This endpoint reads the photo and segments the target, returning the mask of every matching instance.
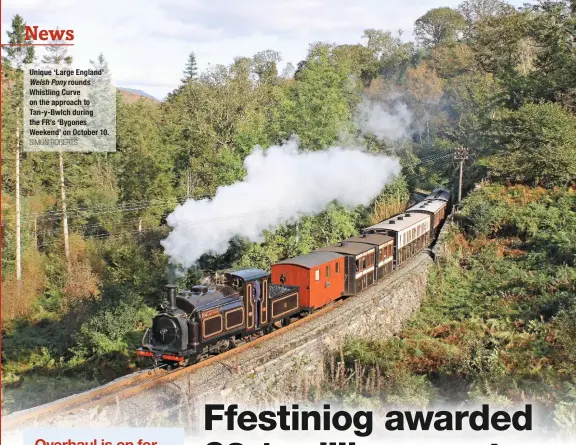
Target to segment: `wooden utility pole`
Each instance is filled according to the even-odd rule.
[[[463,169],[465,160],[467,160],[469,156],[469,149],[462,147],[456,150],[455,156],[455,160],[460,162],[459,176],[458,199],[458,205],[461,201],[462,196],[463,176]]]
[[[65,254],[67,262],[68,271],[70,272],[71,267],[70,256],[70,252],[69,237],[66,204],[65,181],[64,177],[63,154],[62,149],[59,152],[59,165],[60,177],[61,189],[62,211],[62,219],[64,242]]]
[[[19,115],[20,107],[18,106],[16,110],[16,139],[15,162],[15,177],[16,181],[15,188],[16,222],[16,274],[18,285],[20,286],[22,278],[22,269],[21,246],[21,221],[20,198],[20,142],[19,144],[20,133],[19,124],[20,126]]]

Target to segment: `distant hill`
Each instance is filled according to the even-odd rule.
[[[117,87],[117,89],[122,95],[125,100],[130,103],[139,100],[140,98],[144,98],[156,102],[161,102],[153,96],[148,94],[141,90],[127,88],[121,87]]]

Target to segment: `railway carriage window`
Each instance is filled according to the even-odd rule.
[[[330,266],[326,266],[326,277],[330,277]]]
[[[355,265],[356,263],[356,269],[357,271],[360,270],[360,264],[359,260],[356,260]]]
[[[337,262],[335,265],[335,270],[337,274],[340,272],[340,263]]]
[[[318,281],[320,280],[320,271],[319,269],[315,271],[315,280]]]

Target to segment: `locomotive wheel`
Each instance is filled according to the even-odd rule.
[[[286,327],[286,326],[290,325],[291,321],[290,317],[287,317],[283,319],[281,325],[282,323],[282,327]]]
[[[169,372],[173,370],[177,365],[171,362],[166,362],[165,365],[165,370]]]
[[[216,345],[216,347],[218,351],[218,353],[222,353],[230,349],[231,349],[232,345],[231,339],[226,339],[219,341]]]

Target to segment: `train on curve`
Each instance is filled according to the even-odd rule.
[[[361,234],[301,256],[284,260],[272,265],[270,273],[260,269],[247,269],[223,272],[209,285],[199,285],[177,293],[174,285],[168,285],[168,299],[162,303],[160,312],[153,318],[152,327],[147,330],[137,354],[169,367],[190,364],[207,355],[221,353],[256,334],[265,334],[290,323],[291,318],[306,315],[338,299],[354,295],[382,280],[414,256],[428,247],[435,238],[451,209],[452,197],[450,191],[439,187],[425,198],[402,213],[364,229]]]

